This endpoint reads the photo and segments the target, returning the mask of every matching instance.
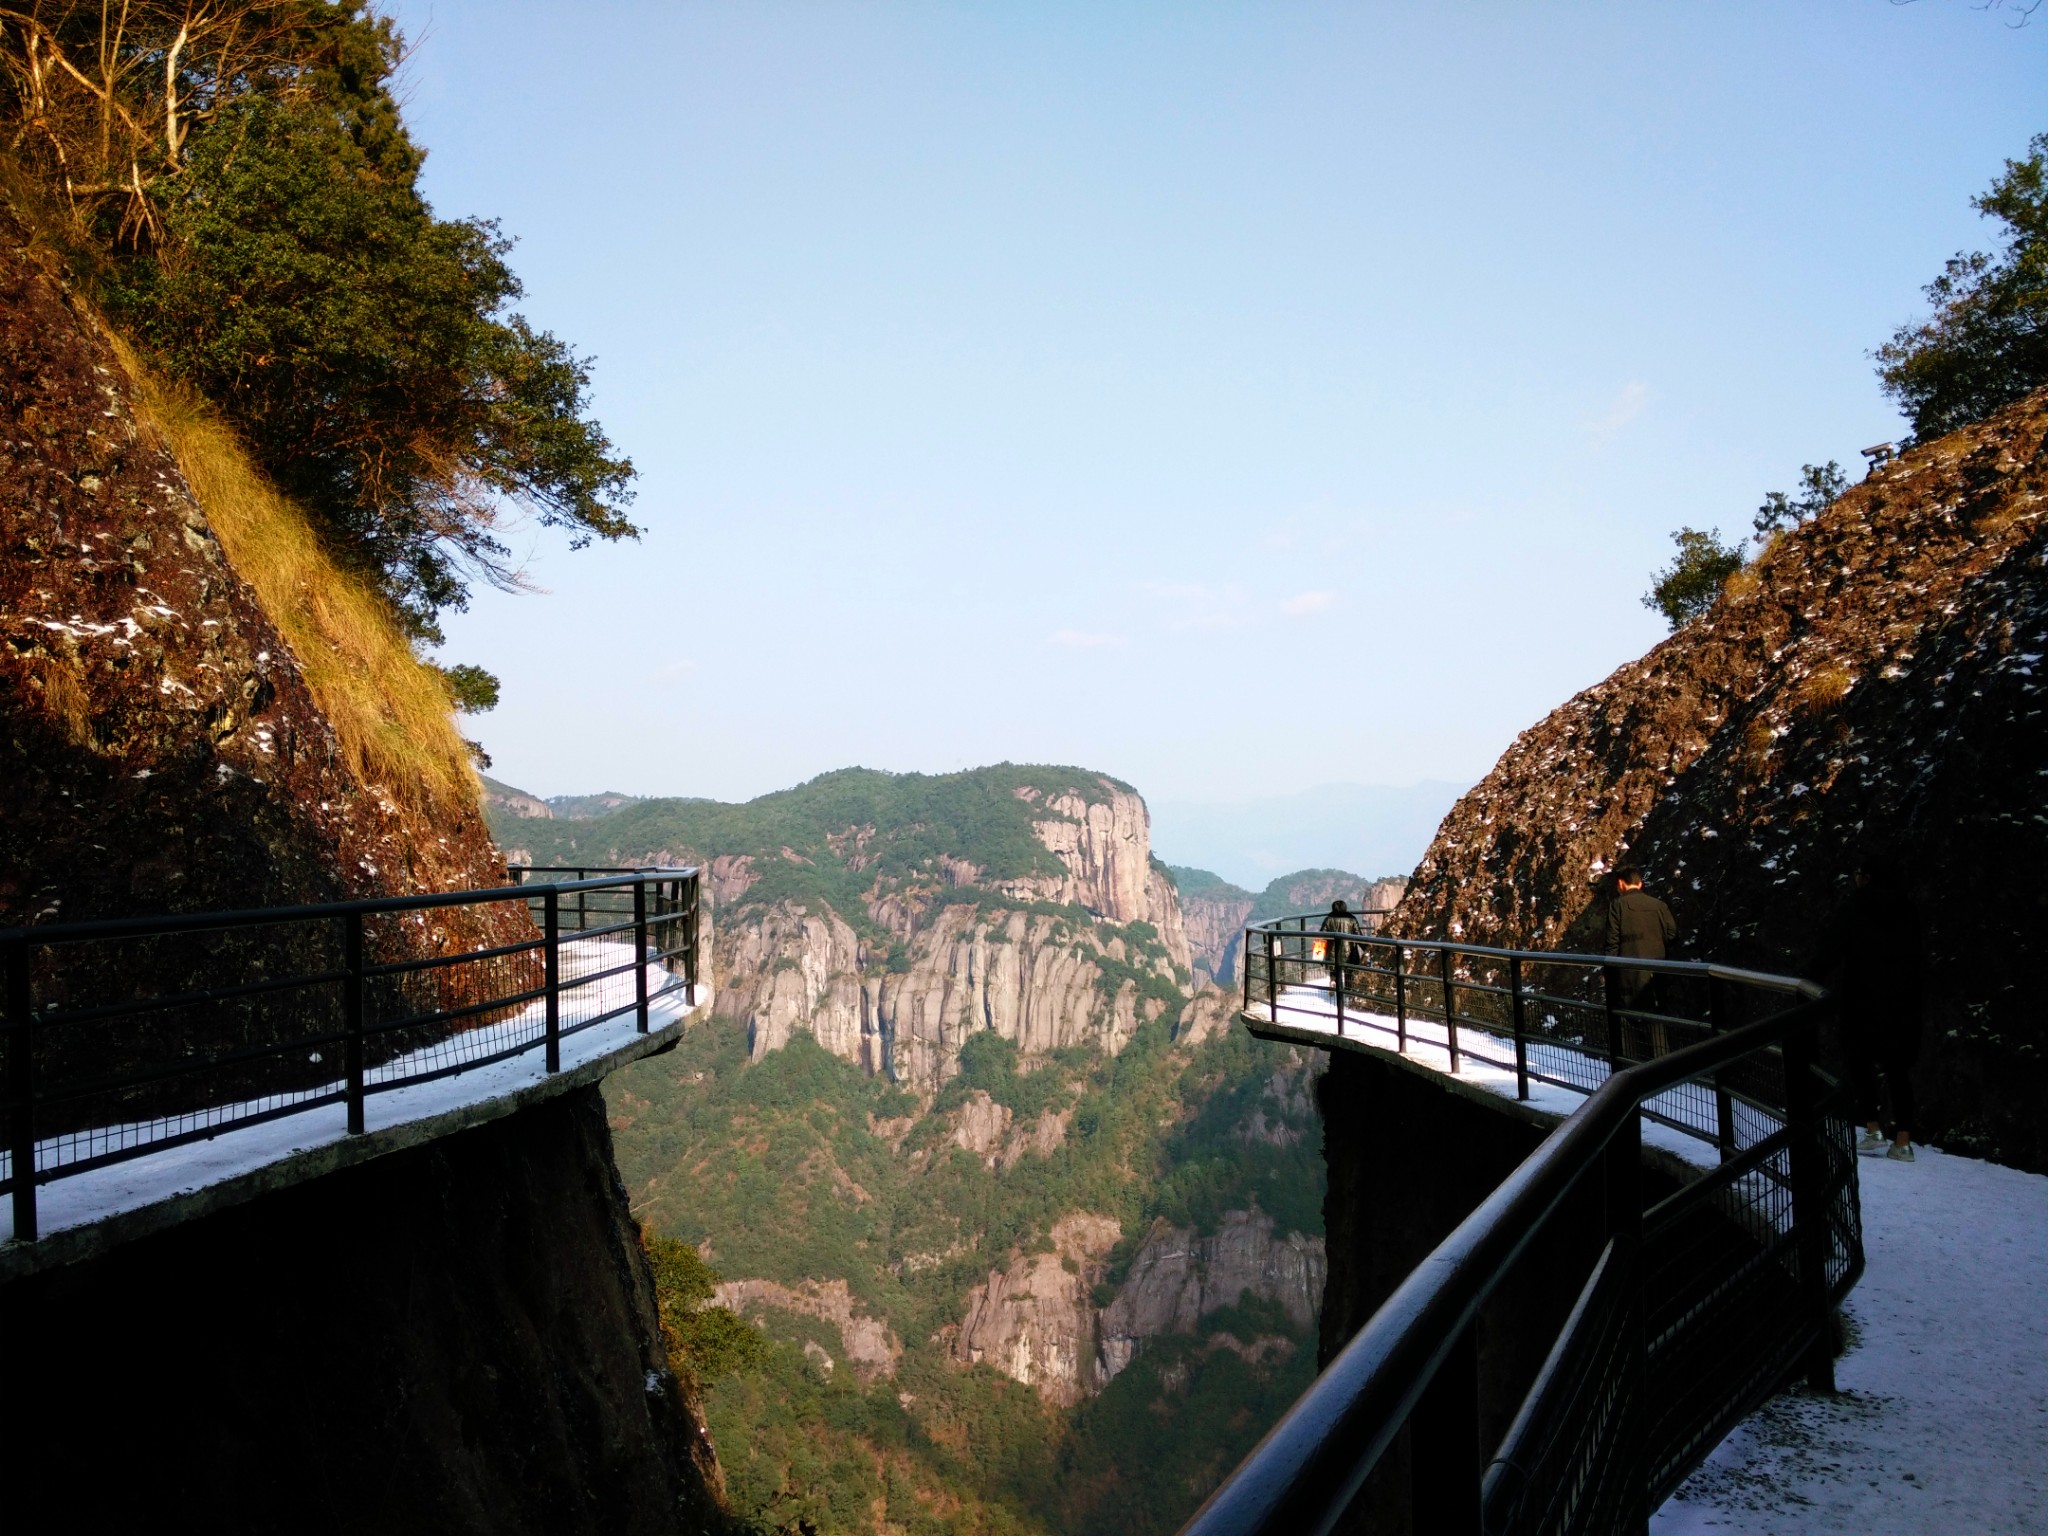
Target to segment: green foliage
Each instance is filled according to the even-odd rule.
[[[1806,523],[1834,503],[1848,488],[1848,482],[1838,463],[1832,460],[1823,466],[1803,465],[1800,474],[1800,489],[1796,495],[1774,491],[1767,494],[1754,519],[1754,539],[1758,544],[1766,543],[1776,532]]]
[[[1333,868],[1309,868],[1275,877],[1259,895],[1245,921],[1255,923],[1296,914],[1308,908],[1326,905],[1331,898],[1342,897],[1357,911],[1363,908],[1373,881],[1364,876]],[[1310,895],[1311,891],[1328,895]]]
[[[164,366],[217,404],[270,477],[313,516],[338,556],[376,579],[418,636],[437,638],[436,612],[465,602],[470,573],[510,582],[507,549],[493,536],[494,503],[507,498],[581,543],[636,534],[624,512],[632,470],[587,415],[587,363],[511,310],[522,289],[505,259],[511,243],[489,221],[436,219],[416,186],[423,155],[407,134],[389,84],[403,45],[391,22],[354,0],[342,4],[263,7],[275,34],[273,68],[223,82],[212,112],[191,122],[176,169],[152,183],[146,217],[154,238],[127,245],[110,228],[100,299]]]
[[[1710,610],[1727,580],[1745,563],[1739,547],[1721,545],[1718,528],[1709,533],[1686,527],[1671,535],[1678,550],[1670,566],[1658,572],[1652,590],[1643,597],[1644,605],[1663,613],[1674,632]]]
[[[2048,133],[2033,138],[2027,159],[2006,162],[2005,173],[1972,203],[1981,215],[1998,219],[2005,227],[2003,249],[1996,253],[1958,253],[1925,291],[1934,313],[1925,321],[1901,327],[1876,354],[1883,387],[1909,415],[1917,439],[1926,441],[1974,421],[2048,383]]]
[[[1055,916],[1086,927],[1094,921],[1083,909],[1006,897],[995,886],[1064,868],[1032,831],[1032,823],[1053,815],[1018,792],[1035,793],[1041,800],[1071,792],[1094,804],[1130,787],[1083,768],[1005,764],[945,775],[896,774],[856,768],[825,774],[802,785],[738,805],[702,799],[648,799],[584,820],[519,820],[493,809],[493,833],[531,850],[539,864],[624,865],[660,858],[703,860],[715,855],[748,858],[754,878],[736,911],[792,902],[812,911],[828,906],[856,929],[882,968],[901,963],[891,936],[868,916],[870,891],[895,891],[922,906],[960,905]],[[981,872],[977,884],[957,886],[948,861],[965,860]]]
[[[1203,898],[1222,899],[1250,899],[1254,894],[1237,886],[1211,871],[1193,867],[1165,866],[1179,893],[1185,899]]]
[[[482,713],[495,708],[500,701],[500,679],[481,667],[470,664],[458,664],[450,666],[435,666],[447,686],[458,713]]]
[[[706,1383],[736,1371],[761,1368],[768,1360],[768,1344],[761,1332],[728,1308],[709,1306],[719,1279],[693,1247],[667,1236],[642,1230],[641,1239],[654,1279],[659,1324],[672,1370],[690,1392],[697,1392]]]
[[[807,1034],[751,1064],[742,1026],[718,1021],[691,1030],[672,1053],[627,1067],[609,1082],[621,1171],[650,1227],[689,1244],[707,1243],[719,1270],[794,1286],[843,1278],[859,1312],[884,1320],[904,1348],[895,1376],[862,1381],[830,1325],[774,1310],[763,1319],[774,1342],[767,1362],[717,1379],[706,1393],[710,1424],[736,1505],[765,1532],[807,1521],[820,1533],[870,1531],[878,1500],[904,1529],[1004,1532],[1108,1531],[1118,1510],[1141,1531],[1171,1531],[1293,1396],[1313,1342],[1257,1367],[1208,1342],[1219,1329],[1239,1339],[1292,1334],[1273,1308],[1254,1300],[1212,1315],[1203,1338],[1157,1340],[1100,1400],[1063,1414],[987,1367],[964,1368],[948,1359],[943,1331],[960,1322],[968,1290],[1016,1255],[1046,1250],[1059,1217],[1080,1210],[1114,1217],[1126,1232],[1125,1258],[1156,1219],[1211,1229],[1228,1209],[1263,1208],[1288,1229],[1318,1230],[1323,1173],[1312,1119],[1270,1093],[1271,1075],[1290,1058],[1239,1033],[1176,1048],[1162,1023],[1144,1025],[1116,1058],[1079,1046],[1026,1065],[1013,1043],[985,1030],[964,1041],[959,1074],[892,1147],[883,1131],[920,1111],[918,1099],[826,1052]],[[1065,1144],[996,1170],[952,1144],[950,1112],[978,1088],[1026,1122],[1047,1110],[1068,1111]],[[1255,1108],[1294,1137],[1283,1145],[1245,1139],[1241,1129]],[[1187,1417],[1185,1435],[1158,1429],[1156,1401]],[[1154,1367],[1187,1361],[1185,1384],[1164,1389]],[[806,1340],[838,1361],[829,1375],[801,1349]]]

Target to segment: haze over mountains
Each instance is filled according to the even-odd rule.
[[[1294,793],[1236,801],[1150,801],[1154,849],[1167,862],[1209,870],[1255,892],[1283,873],[1332,865],[1374,877],[1406,874],[1414,869],[1444,816],[1467,786],[1438,779],[1401,787],[1333,782]]]

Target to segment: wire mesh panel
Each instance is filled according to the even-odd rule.
[[[544,1046],[554,1071],[561,1037],[630,1014],[646,1029],[651,1007],[687,999],[697,974],[699,884],[695,870],[608,872],[554,885],[238,913],[43,927],[0,934],[5,1029],[0,1031],[0,1189],[13,1194],[17,1238],[35,1234],[35,1184],[330,1103],[347,1103],[349,1130],[362,1130],[365,1096],[443,1078]],[[573,927],[545,931],[531,917],[536,903],[573,914]]]

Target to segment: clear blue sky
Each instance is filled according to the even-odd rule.
[[[1762,492],[1901,431],[1865,354],[1921,308],[1920,289],[1948,255],[1992,236],[1967,203],[2048,121],[2048,13],[2020,31],[1960,0],[1653,4],[551,4],[439,0],[391,7],[412,38],[408,109],[439,212],[501,218],[536,321],[594,356],[597,414],[639,467],[640,544],[570,553],[553,534],[515,530],[540,595],[480,594],[444,653],[500,673],[504,704],[473,723],[502,777],[543,794],[601,789],[746,798],[845,764],[940,771],[1003,759],[1086,763],[1167,800],[1228,800],[1328,783],[1476,779],[1517,732],[1663,634],[1639,599],[1680,524],[1744,531]]]

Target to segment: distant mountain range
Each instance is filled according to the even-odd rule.
[[[1153,849],[1169,864],[1212,870],[1250,891],[1261,891],[1278,876],[1303,869],[1335,866],[1376,876],[1407,875],[1417,865],[1445,815],[1468,786],[1444,781],[1427,781],[1403,787],[1334,783],[1287,795],[1232,802],[1150,801]]]

